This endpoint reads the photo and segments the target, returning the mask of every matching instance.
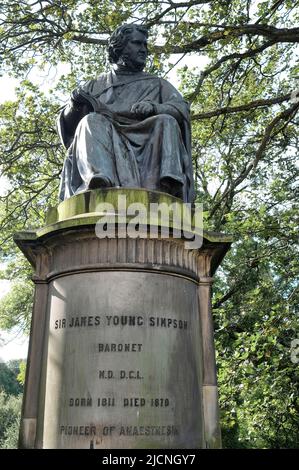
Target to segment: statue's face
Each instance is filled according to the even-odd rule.
[[[120,60],[127,66],[133,70],[142,70],[145,66],[148,52],[147,47],[147,39],[142,33],[138,31],[134,31],[130,36],[128,41],[124,48],[120,57]]]

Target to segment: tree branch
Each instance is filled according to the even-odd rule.
[[[260,36],[267,37],[270,41],[274,43],[278,42],[282,43],[286,42],[295,43],[299,43],[299,28],[285,28],[281,29],[266,25],[243,25],[235,27],[230,26],[221,31],[217,31],[213,32],[208,35],[203,36],[196,40],[179,46],[172,45],[167,52],[176,53],[185,53],[199,51],[205,47],[221,40],[227,40],[236,37],[241,37],[245,35],[252,36]],[[165,46],[155,46],[154,50],[157,52],[160,50],[165,48]]]
[[[289,100],[291,96],[291,92],[287,94],[275,98],[269,99],[262,99],[238,106],[221,108],[211,111],[192,115],[192,120],[198,120],[209,119],[213,117],[228,114],[247,111],[253,109],[264,107],[276,104],[280,104],[284,102]]]
[[[270,140],[272,136],[273,131],[278,123],[281,121],[288,121],[294,117],[297,112],[299,108],[299,102],[290,107],[280,113],[270,122],[266,128],[264,135],[256,152],[254,159],[250,162],[245,167],[241,172],[237,178],[229,184],[222,195],[221,199],[215,205],[209,214],[209,218],[211,218],[221,205],[225,199],[231,198],[234,193],[234,191],[247,177],[252,170],[256,168],[263,155],[267,145]],[[277,134],[281,129],[275,133]]]
[[[192,103],[198,94],[205,78],[220,67],[224,63],[230,60],[237,59],[242,60],[246,58],[251,58],[268,48],[277,43],[274,41],[268,41],[261,46],[254,49],[250,49],[243,53],[234,53],[224,56],[220,59],[214,64],[202,72],[197,86],[195,90],[187,99]]]
[[[212,3],[212,0],[193,0],[195,1],[184,2],[178,3],[170,2],[170,6],[154,17],[150,20],[144,23],[145,26],[149,28],[150,27],[158,23],[161,18],[162,18],[173,10],[185,8],[191,8],[192,6],[201,5],[205,4]]]

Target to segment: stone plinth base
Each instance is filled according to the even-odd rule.
[[[187,249],[184,238],[171,235],[166,238],[162,236],[163,222],[156,221],[160,235],[153,239],[149,237],[149,226],[144,222],[144,237],[131,238],[116,230],[114,238],[96,236],[95,225],[101,215],[97,210],[101,201],[112,203],[117,194],[126,194],[130,203],[141,200],[146,205],[155,202],[182,204],[179,200],[156,192],[113,189],[104,191],[96,190],[73,197],[51,211],[48,225],[42,229],[17,234],[15,240],[35,268],[34,282],[36,286],[20,438],[20,447],[29,448],[192,448],[221,447],[218,406],[210,295],[211,277],[230,245],[230,240],[219,234],[203,233],[203,245],[199,248]]]

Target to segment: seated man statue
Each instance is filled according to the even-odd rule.
[[[194,189],[190,142],[190,122],[188,105],[174,87],[165,80],[151,74],[143,72],[147,56],[147,29],[138,25],[121,25],[110,37],[108,50],[110,63],[115,64],[113,70],[89,81],[83,86],[73,91],[69,104],[62,111],[58,120],[59,134],[64,145],[68,151],[62,173],[59,199],[63,200],[73,195],[90,189],[115,187],[140,188],[165,192],[182,199],[186,202],[192,202]]]

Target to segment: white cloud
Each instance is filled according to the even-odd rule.
[[[15,100],[16,97],[15,92],[15,88],[18,86],[19,82],[17,79],[5,75],[1,77],[0,78],[0,104],[5,102],[6,101]]]
[[[14,331],[14,330],[8,333],[7,331],[0,330],[0,363],[5,362],[16,359],[27,359],[28,347],[28,337],[21,334],[21,333]]]
[[[18,329],[13,329],[10,333],[4,330],[0,330],[0,363],[9,361],[15,359],[26,359],[28,350],[28,337],[23,335]],[[9,291],[11,286],[11,281],[3,279],[4,280],[0,280],[0,299],[6,295]],[[5,267],[5,263],[0,263],[0,270],[3,270]]]

